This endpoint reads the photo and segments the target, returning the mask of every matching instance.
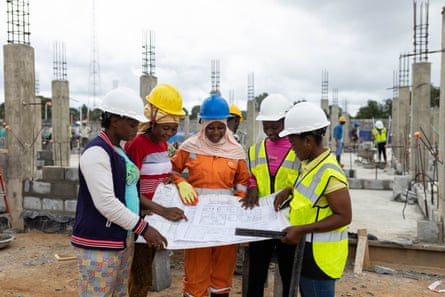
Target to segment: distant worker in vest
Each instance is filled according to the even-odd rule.
[[[385,164],[387,163],[386,145],[387,143],[387,130],[384,126],[382,121],[378,119],[375,123],[375,127],[372,130],[372,136],[374,144],[377,149],[378,153],[378,162],[381,162],[381,158],[383,154],[384,165]]]
[[[167,141],[177,133],[179,122],[185,115],[182,104],[182,98],[178,90],[170,84],[161,83],[154,87],[146,98],[148,102],[145,106],[144,113],[147,120],[139,125],[139,133],[134,139],[125,143],[125,150],[141,172],[139,187],[142,216],[154,213],[174,222],[185,218],[183,210],[176,207],[165,207],[152,201],[155,192],[159,184],[167,182],[171,179],[172,166],[168,154],[168,145]],[[153,261],[158,249],[141,242],[136,242],[129,280],[129,297],[146,297],[151,286],[153,277],[152,272]]]
[[[140,216],[139,196],[137,186],[139,179],[139,171],[137,167],[123,150],[121,146],[121,141],[128,141],[136,137],[139,122],[145,122],[144,109],[140,95],[128,88],[118,88],[106,93],[99,108],[102,110],[101,121],[103,130],[87,144],[80,157],[79,164],[79,184],[77,204],[71,240],[76,255],[79,273],[78,296],[128,296],[128,280],[133,254],[134,233],[144,238],[148,245],[159,248],[165,248],[168,243],[165,237]]]
[[[284,130],[280,133],[281,137],[287,136],[297,156],[302,162],[298,178],[294,185],[278,193],[273,204],[277,211],[283,203],[291,197],[289,218],[291,226],[284,229],[286,235],[282,238],[282,242],[292,245],[304,240],[304,255],[302,261],[300,282],[299,283],[301,297],[311,297],[316,296],[331,297],[335,296],[335,282],[342,276],[348,257],[348,226],[351,222],[352,217],[351,202],[347,179],[342,169],[328,148],[323,147],[323,141],[329,122],[324,112],[319,106],[306,102],[296,104],[286,115]]]
[[[279,133],[284,129],[284,120],[286,113],[292,106],[291,101],[281,94],[270,94],[262,101],[259,114],[255,120],[262,122],[263,131],[267,138],[250,147],[248,155],[250,176],[246,199],[241,200],[243,208],[252,208],[259,205],[259,199],[266,196],[292,186],[297,178],[300,163],[295,154],[287,137],[280,137]],[[288,297],[292,274],[292,267],[295,251],[295,246],[286,244],[277,239],[258,241],[249,243],[249,268],[247,290],[247,297],[264,297],[264,287],[267,277],[274,250],[278,260],[278,266],[282,282],[282,297]]]
[[[353,126],[351,130],[351,139],[353,147],[353,151],[356,152],[357,150],[357,143],[359,142],[360,130],[359,126],[360,126],[358,122],[356,121],[354,121]]]
[[[335,145],[336,149],[335,154],[337,161],[341,166],[343,166],[341,163],[341,155],[343,151],[344,143],[344,126],[346,122],[346,118],[344,116],[340,116],[337,124],[334,128],[333,135],[335,141]]]
[[[242,147],[234,138],[232,133],[227,127],[227,119],[230,115],[228,102],[218,94],[214,94],[204,100],[200,108],[200,130],[183,142],[172,159],[173,169],[173,178],[176,184],[183,203],[187,205],[195,205],[208,194],[219,194],[232,195],[234,200],[245,198],[249,176],[245,153]],[[214,297],[228,297],[231,289],[237,254],[237,244],[226,245],[198,248],[184,249],[184,265],[183,296],[192,297],[205,297],[209,296]],[[188,168],[187,180],[180,174]]]
[[[239,128],[240,124],[243,120],[242,114],[240,109],[235,105],[232,103],[229,107],[230,116],[227,120],[227,124],[228,128],[232,131],[234,137],[239,143],[241,140],[239,134]]]

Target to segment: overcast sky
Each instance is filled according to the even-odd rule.
[[[67,72],[72,106],[78,106],[80,102],[91,106],[113,87],[113,81],[139,92],[139,78],[142,74],[142,50],[144,31],[151,31],[155,33],[156,63],[155,74],[160,82],[172,83],[183,94],[184,106],[189,110],[207,97],[211,87],[211,60],[216,59],[220,61],[221,90],[223,97],[246,109],[248,73],[254,73],[255,96],[264,93],[281,93],[293,100],[305,99],[318,104],[321,97],[322,71],[328,72],[329,101],[331,105],[335,88],[339,105],[353,115],[370,99],[380,102],[392,96],[393,76],[399,65],[399,55],[413,51],[413,0],[312,0],[306,1],[284,0],[170,0],[157,1],[141,0],[122,1],[112,0],[95,0],[95,38],[97,61],[101,72],[96,99],[89,92],[89,70],[93,50],[92,0],[39,0],[30,2],[30,42],[35,51],[36,76],[39,82],[39,94],[50,97],[53,77],[53,46],[55,42],[64,42],[66,50]],[[441,42],[442,1],[432,0],[429,6],[429,50],[439,50]],[[432,84],[438,87],[440,83],[440,54],[432,54],[429,60],[432,64]],[[0,6],[0,41],[6,45],[6,0]],[[4,100],[3,79],[3,48],[1,54],[0,101]],[[418,10],[424,0],[418,0]]]

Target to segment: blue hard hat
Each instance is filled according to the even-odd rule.
[[[359,126],[359,123],[356,121],[355,120],[353,124],[355,128],[356,127]]]
[[[230,117],[229,106],[227,102],[224,98],[217,94],[212,94],[210,97],[206,98],[202,104],[201,104],[199,117],[202,119],[225,119]]]

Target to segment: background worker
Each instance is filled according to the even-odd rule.
[[[92,131],[90,126],[88,124],[87,120],[83,120],[85,121],[82,121],[80,128],[79,127],[80,131],[81,147],[84,148],[88,142],[90,137],[91,131]]]
[[[359,142],[360,132],[359,123],[356,121],[354,121],[353,126],[351,130],[351,138],[353,147],[353,151],[356,152],[357,150],[357,143]]]
[[[337,161],[341,166],[343,166],[341,163],[341,155],[343,150],[344,142],[344,126],[346,122],[346,118],[344,116],[340,116],[337,124],[334,128],[333,135],[335,143],[336,149],[335,153]]]
[[[135,137],[140,121],[145,121],[142,102],[140,98],[133,90],[126,88],[117,88],[106,94],[100,107],[103,111],[101,117],[103,130],[84,148],[79,161],[79,184],[77,206],[71,239],[71,243],[75,248],[79,272],[79,281],[78,290],[79,296],[128,296],[128,280],[133,250],[134,233],[144,237],[147,244],[161,248],[167,246],[167,240],[154,228],[149,225],[139,214],[139,197],[137,187],[137,183],[139,179],[139,171],[120,146],[121,141],[128,141]]]
[[[227,124],[228,128],[232,131],[234,137],[239,143],[240,141],[240,137],[238,133],[239,126],[243,119],[241,111],[236,105],[232,104],[229,107],[230,116],[227,120]]]
[[[3,122],[1,127],[0,130],[0,146],[1,148],[5,148],[6,147],[6,143],[7,131],[8,127],[6,122]]]
[[[259,205],[259,198],[266,196],[292,186],[298,175],[298,168],[300,163],[297,159],[295,154],[287,137],[280,137],[279,133],[284,129],[284,118],[286,113],[292,106],[291,102],[281,94],[271,94],[262,101],[259,114],[255,120],[261,121],[266,138],[249,148],[249,168],[251,173],[246,198],[241,201],[244,208],[252,208]],[[273,252],[276,251],[282,284],[282,297],[288,297],[292,273],[292,267],[295,251],[295,246],[286,244],[277,239],[258,241],[249,243],[249,267],[247,291],[247,297],[262,297],[264,293],[264,285],[266,281]]]
[[[298,178],[292,188],[287,188],[277,194],[274,204],[276,210],[292,194],[289,217],[291,225],[283,230],[286,234],[282,239],[283,243],[296,244],[305,239],[304,252],[299,285],[301,297],[335,297],[335,281],[342,276],[348,255],[348,237],[347,230],[352,218],[351,203],[347,179],[342,169],[328,148],[323,147],[322,139],[329,123],[324,112],[319,106],[306,102],[296,104],[286,115],[284,131],[280,132],[281,137],[287,136],[297,156],[302,162]]]
[[[180,196],[184,203],[188,205],[195,205],[199,199],[205,199],[202,194],[217,194],[234,195],[233,199],[245,198],[249,175],[244,151],[240,144],[235,140],[231,132],[227,127],[227,119],[229,115],[229,107],[225,99],[218,94],[214,94],[204,100],[200,108],[200,128],[199,132],[190,137],[181,145],[172,159],[174,180],[177,185]],[[189,249],[184,250],[184,269],[183,292],[186,297],[205,297],[209,296],[216,297],[228,297],[231,289],[237,254],[237,244]],[[186,181],[180,174],[188,168],[188,176]]]
[[[155,213],[165,218],[173,221],[177,221],[185,218],[183,210],[176,208],[166,208],[152,201],[155,192],[158,185],[171,179],[171,174],[172,166],[168,154],[168,146],[167,141],[177,133],[179,121],[185,116],[182,106],[182,97],[176,88],[168,84],[158,84],[146,98],[148,103],[145,105],[144,114],[148,122],[140,123],[139,128],[139,134],[132,140],[125,144],[125,150],[130,157],[135,163],[141,173],[139,184],[140,199],[142,215],[147,214]],[[146,297],[149,290],[152,284],[152,264],[157,249],[144,243],[136,242],[134,254],[129,281],[129,297]]]
[[[387,140],[387,130],[384,126],[382,121],[381,120],[377,120],[373,129],[372,130],[372,136],[374,144],[377,148],[378,154],[378,162],[381,162],[381,158],[383,154],[383,158],[385,165],[387,162],[386,146]]]

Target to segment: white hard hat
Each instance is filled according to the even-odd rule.
[[[285,119],[284,126],[284,130],[279,133],[279,137],[284,137],[290,134],[300,134],[305,132],[314,131],[328,126],[330,123],[327,118],[326,113],[318,106],[314,104],[307,102],[302,102],[293,106],[287,113]]]
[[[292,104],[289,99],[284,96],[280,94],[270,94],[262,101],[259,114],[256,118],[257,121],[277,121],[285,117],[286,113],[292,106]]]
[[[377,120],[375,124],[375,127],[378,129],[383,129],[384,127],[384,126],[381,120]]]
[[[145,122],[148,120],[144,115],[144,107],[143,102],[139,95],[136,92],[129,88],[123,87],[119,87],[108,92],[103,98],[101,104],[97,107],[104,111],[114,114],[131,118],[139,121],[140,122]]]

